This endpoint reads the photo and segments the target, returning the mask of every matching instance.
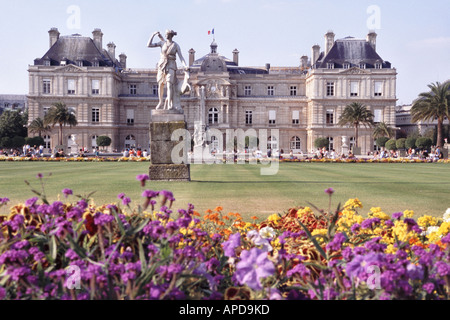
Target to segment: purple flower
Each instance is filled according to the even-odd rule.
[[[161,206],[165,206],[166,202],[169,201],[170,201],[170,203],[169,207],[170,209],[172,204],[175,200],[175,199],[172,192],[166,190],[162,190],[160,193],[161,196],[163,197]]]
[[[6,296],[6,290],[2,287],[0,287],[0,300],[4,300]]]
[[[435,287],[436,286],[432,283],[429,282],[425,284],[421,287],[429,294],[430,294],[434,291]]]
[[[403,215],[403,213],[401,212],[397,212],[393,214],[392,217],[393,219],[397,219],[397,220],[401,218]]]
[[[0,198],[0,205],[7,204],[10,200],[11,199],[4,197],[6,198]]]
[[[149,180],[149,176],[146,174],[141,174],[139,175],[135,178],[141,182],[141,186],[144,187],[145,185],[145,181],[148,180]]]
[[[335,191],[331,188],[326,188],[324,192],[329,195],[331,196],[334,192]]]
[[[257,248],[252,248],[250,251],[246,250],[241,253],[240,258],[241,259],[236,265],[236,280],[242,285],[247,284],[252,290],[262,290],[261,279],[271,276],[275,272],[275,268],[273,262],[268,259],[267,252]]]
[[[121,200],[125,197],[125,193],[122,193],[118,194],[117,198]]]
[[[73,194],[73,191],[70,189],[68,189],[66,188],[62,190],[63,195],[64,193],[65,198],[69,197],[68,196]]]
[[[365,220],[361,223],[361,227],[364,229],[371,229],[376,225],[380,223],[380,219],[378,218],[370,218],[372,219],[367,219]]]
[[[352,225],[351,230],[352,233],[356,233],[361,229],[361,225],[357,223],[356,223]]]
[[[338,233],[334,236],[333,240],[326,245],[326,249],[330,251],[336,251],[340,250],[342,245],[347,239],[347,237],[342,233]]]
[[[40,179],[44,178],[43,177],[42,173],[38,173],[36,177],[36,178]]]
[[[445,276],[450,275],[450,265],[442,261],[439,261],[435,263],[437,273],[441,276]]]
[[[235,257],[236,255],[235,249],[241,245],[241,235],[238,233],[234,233],[236,234],[231,235],[228,240],[223,243],[224,252],[225,256],[230,257]]]
[[[31,198],[27,200],[26,199],[25,206],[30,207],[34,206],[35,204],[38,200],[38,198],[36,197],[32,197],[34,198]]]
[[[146,210],[148,208],[149,204],[152,204],[152,210],[154,210],[154,208],[153,206],[155,202],[151,202],[153,201],[151,199],[158,196],[159,194],[159,192],[154,191],[150,190],[146,190],[142,193],[142,197],[146,198],[144,205],[144,210]]]
[[[128,197],[124,197],[122,200],[122,204],[126,206],[130,204],[128,203],[131,203],[131,199]]]

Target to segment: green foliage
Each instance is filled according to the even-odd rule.
[[[5,148],[11,148],[12,146],[12,139],[10,137],[6,136],[1,138],[0,139],[0,147]]]
[[[0,119],[0,137],[7,137],[12,138],[16,136],[26,137],[27,135],[26,122],[27,124],[27,113],[22,114],[18,111],[14,111],[6,110],[1,114]]]
[[[44,139],[42,137],[36,136],[38,137],[26,137],[25,140],[26,144],[30,145],[31,147],[35,147],[34,146],[38,147],[45,144]]]
[[[106,147],[110,146],[112,141],[110,137],[106,136],[98,136],[96,140],[98,146],[101,147]]]
[[[396,148],[402,150],[404,150],[406,147],[406,140],[405,138],[401,138],[396,140]]]
[[[385,147],[388,150],[396,150],[397,148],[396,144],[396,140],[392,139],[391,139],[386,142]]]
[[[433,142],[432,142],[431,138],[425,137],[421,137],[416,140],[416,146],[421,149],[429,149],[431,146]]]
[[[16,136],[11,139],[11,147],[15,148],[19,148],[23,147],[26,143],[25,138],[21,136]]]
[[[379,147],[385,147],[386,142],[390,140],[389,139],[388,137],[381,137],[376,139],[376,145]]]
[[[411,137],[407,138],[406,137],[405,144],[405,148],[407,149],[411,148],[412,149],[416,148],[416,142],[417,138]]]
[[[316,148],[319,148],[328,147],[329,142],[327,138],[320,137],[316,139],[315,140],[314,144]]]

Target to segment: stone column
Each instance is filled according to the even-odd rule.
[[[174,164],[172,157],[172,151],[176,146],[180,144],[180,141],[172,141],[172,136],[173,132],[179,129],[187,130],[187,127],[183,112],[175,110],[153,110],[151,114],[150,133],[150,148],[151,164],[149,170],[149,179],[155,181],[190,181],[190,166],[187,162],[187,153],[185,156],[186,162],[181,164]],[[186,148],[183,152],[187,152]]]

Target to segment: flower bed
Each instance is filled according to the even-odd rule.
[[[296,158],[292,159],[286,158],[281,159],[271,158],[240,158],[233,161],[239,163],[252,163],[269,164],[274,161],[276,162],[289,163],[434,163],[450,163],[450,159],[441,159],[437,161],[433,161],[430,159],[420,159],[416,158],[412,159],[406,158],[386,158],[382,159],[366,158],[342,159],[332,159]],[[32,161],[55,162],[143,162],[150,161],[150,157],[105,157],[101,156],[97,157],[63,157],[59,158],[45,157],[16,157],[0,156],[0,162],[5,161],[11,162],[18,161]],[[231,160],[215,158],[211,158],[210,160],[216,163],[220,162],[227,163]]]
[[[117,203],[95,206],[89,203],[89,199],[77,198],[70,189],[61,190],[64,201],[48,202],[44,193],[34,190],[41,198],[36,197],[11,207],[9,215],[0,217],[0,299],[203,299],[251,300],[270,299],[418,299],[448,299],[450,286],[450,209],[440,218],[424,216],[412,220],[414,212],[408,210],[387,215],[379,208],[371,208],[365,219],[360,213],[363,204],[357,199],[350,199],[342,208],[323,210],[309,207],[293,208],[282,214],[274,214],[261,221],[256,217],[247,222],[237,213],[224,213],[220,206],[201,215],[192,205],[174,212],[172,208],[176,202],[173,194],[165,190],[159,192],[145,189],[148,175],[137,176],[142,192],[142,201],[135,203],[123,193],[119,194]],[[324,195],[332,199],[333,189],[326,189]],[[0,198],[0,206],[8,205],[8,198]],[[44,178],[40,173],[37,177],[40,183]]]

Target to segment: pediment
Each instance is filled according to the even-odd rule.
[[[352,68],[345,70],[339,73],[342,74],[361,74],[363,75],[370,74],[369,72],[360,68],[356,67],[352,67]]]
[[[69,65],[60,67],[60,68],[55,69],[55,72],[73,72],[71,73],[78,72],[86,72],[83,69],[72,64]]]

